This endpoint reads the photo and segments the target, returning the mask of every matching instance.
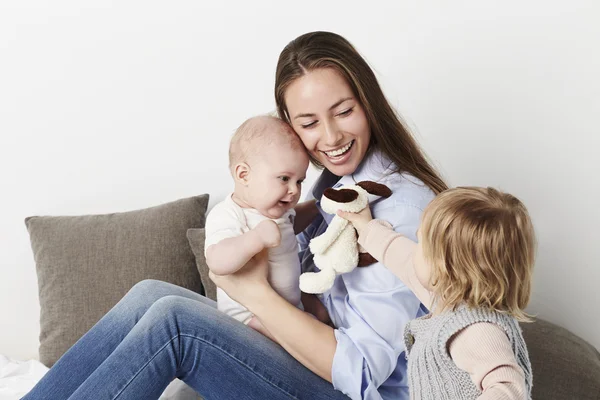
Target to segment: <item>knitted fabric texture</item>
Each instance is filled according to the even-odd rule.
[[[482,309],[472,309],[460,305],[456,310],[447,312],[437,316],[428,315],[414,320],[408,323],[405,329],[404,337],[406,345],[406,355],[408,362],[408,376],[411,399],[434,399],[439,400],[476,399],[483,393],[472,381],[468,373],[458,368],[454,363],[448,351],[448,341],[461,330],[473,324],[481,322],[488,322],[496,324],[506,332],[518,363],[524,372],[528,396],[531,400],[532,370],[525,342],[520,327],[515,319],[509,316],[495,312]]]

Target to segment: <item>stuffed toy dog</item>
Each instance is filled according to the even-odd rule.
[[[335,216],[324,233],[312,239],[309,244],[309,248],[314,255],[314,263],[321,270],[317,272],[305,272],[300,277],[300,290],[306,293],[322,293],[331,288],[337,274],[346,273],[351,271],[358,266],[367,266],[377,261],[368,253],[359,253],[359,248],[356,231],[351,223],[335,214],[339,210],[356,213],[368,206],[368,195],[370,194],[387,198],[391,195],[391,191],[387,186],[370,181],[361,181],[355,185],[345,186],[335,189],[329,188],[324,191],[321,201],[321,206],[324,211]]]

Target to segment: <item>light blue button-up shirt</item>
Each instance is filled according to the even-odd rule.
[[[412,292],[394,275],[379,262],[370,266],[356,269],[349,273],[338,275],[332,288],[320,297],[336,327],[335,334],[337,345],[332,368],[332,378],[334,387],[354,399],[374,400],[379,399],[409,399],[405,348],[403,338],[404,327],[409,320],[424,315],[426,311]],[[392,173],[393,164],[380,153],[375,153],[364,160],[352,176],[338,177],[325,170],[314,185],[307,199],[320,199],[324,189],[369,180],[387,185],[392,191],[391,197],[378,199],[370,202],[373,217],[391,222],[395,231],[416,241],[416,233],[424,207],[434,198],[434,193],[418,179],[405,174]],[[300,256],[303,272],[314,270],[313,256],[308,248],[310,239],[324,232],[334,216],[324,212],[316,202],[321,213],[304,232],[298,235],[300,246]]]

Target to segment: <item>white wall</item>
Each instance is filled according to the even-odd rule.
[[[39,311],[34,263],[23,219],[30,215],[99,213],[131,210],[205,192],[212,194],[212,204],[230,189],[226,167],[226,150],[230,133],[244,118],[273,109],[274,69],[279,52],[289,40],[304,32],[321,29],[339,32],[351,40],[374,66],[389,97],[416,132],[418,138],[452,184],[496,185],[521,197],[529,207],[539,234],[539,252],[531,312],[567,327],[600,348],[599,242],[600,208],[596,203],[600,194],[597,119],[600,115],[600,7],[596,1],[441,1],[351,2],[329,6],[320,2],[260,2],[254,5],[204,4],[197,1],[12,1],[0,2],[0,354],[25,359],[37,356]]]

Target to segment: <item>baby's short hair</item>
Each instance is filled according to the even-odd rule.
[[[279,118],[268,115],[260,115],[248,119],[239,126],[236,130],[230,141],[229,154],[229,167],[232,168],[239,162],[246,162],[250,156],[257,154],[259,149],[270,144],[289,145],[292,149],[304,150],[304,147],[300,139],[289,124]]]
[[[435,198],[425,210],[421,227],[423,254],[432,267],[430,284],[436,294],[434,301],[445,309],[453,309],[463,302],[472,307],[483,307],[511,315],[524,322],[529,319],[524,309],[529,302],[536,244],[534,229],[529,215],[523,203],[515,197],[492,188],[459,187],[444,191]]]

